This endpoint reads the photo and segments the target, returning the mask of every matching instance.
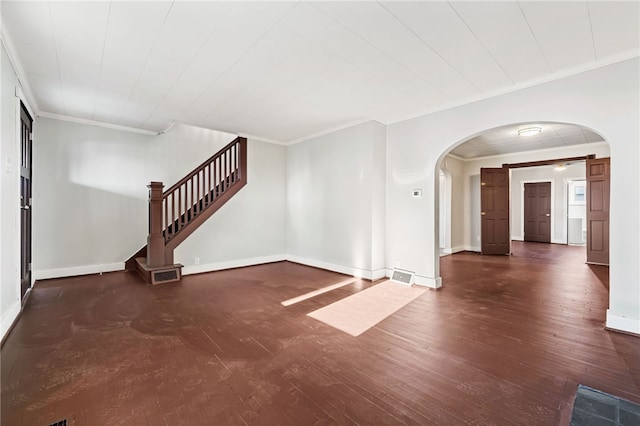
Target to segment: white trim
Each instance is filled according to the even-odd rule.
[[[42,270],[37,270],[33,271],[34,279],[38,280],[67,277],[94,274],[100,274],[107,272],[121,271],[125,269],[125,262],[116,262],[116,263],[92,265],[81,266]]]
[[[24,105],[28,113],[32,119],[34,121],[37,116],[35,112],[31,106],[29,101],[23,90],[21,86],[16,86],[15,89],[15,96],[20,99]],[[32,131],[33,133],[33,128]]]
[[[286,260],[286,255],[272,255],[270,256],[266,256],[234,260],[219,262],[196,265],[184,266],[182,273],[182,275],[189,275],[210,272],[256,265],[268,263],[278,262]]]
[[[38,115],[40,117],[55,119],[65,121],[99,127],[118,130],[153,136],[157,136],[160,132],[120,125],[97,121],[95,120],[79,118],[65,115],[52,113],[44,111],[40,111]]]
[[[26,73],[17,54],[11,37],[7,30],[2,14],[0,14],[0,40],[4,46],[9,60],[13,67],[22,88],[21,91],[23,95],[21,98],[28,110],[34,120],[39,113],[39,108],[34,94],[26,77]],[[17,92],[15,96],[19,96]]]
[[[524,241],[524,237],[523,234],[521,235],[511,235],[511,240],[514,241]]]
[[[383,123],[389,125],[411,120],[419,117],[454,108],[522,90],[531,87],[558,80],[603,67],[635,58],[640,56],[640,49],[633,49],[605,58],[601,60],[581,65],[560,71],[548,74],[544,76],[520,83],[498,90],[483,93],[483,94],[466,98],[433,108],[427,109],[394,121]]]
[[[437,289],[442,287],[442,278],[440,277],[434,278],[426,277],[415,274],[414,276],[414,280],[413,284],[420,286],[428,287],[433,289]],[[386,278],[392,278],[393,269],[386,268]]]
[[[323,136],[329,134],[353,127],[358,126],[370,122],[377,122],[381,124],[386,125],[390,123],[383,123],[377,120],[371,118],[354,121],[344,124],[325,130],[302,137],[294,139],[284,144],[293,145],[303,142],[318,138]]]
[[[20,300],[13,303],[7,313],[4,315],[0,324],[0,334],[3,340],[5,338],[7,333],[18,316],[21,311],[21,304]]]
[[[297,263],[318,268],[336,272],[356,277],[357,278],[362,278],[370,280],[374,280],[385,277],[387,269],[383,268],[372,270],[368,270],[347,266],[340,265],[322,261],[314,260],[297,256],[287,255],[286,260]]]
[[[466,159],[457,155],[454,154],[450,152],[445,155],[445,159],[447,157],[451,157],[457,160],[464,162],[472,161],[476,159]]]
[[[437,289],[442,287],[442,279],[441,277],[433,278],[416,275],[415,274],[415,279],[414,284],[420,286],[429,287],[427,288]]]
[[[450,254],[452,254],[464,251],[470,250],[470,247],[466,246],[455,246],[457,247],[452,247],[450,250]]]
[[[459,158],[464,162],[469,162],[480,161],[499,158],[504,158],[506,163],[508,163],[508,158],[514,156],[519,156],[529,154],[535,154],[537,155],[547,153],[552,153],[557,151],[561,151],[569,149],[584,148],[585,151],[594,147],[605,146],[609,146],[608,141],[598,141],[600,142],[595,142],[583,144],[570,145],[566,145],[549,148],[540,149],[525,151],[520,151],[511,153],[469,158]],[[543,124],[547,122],[538,122]],[[453,154],[445,154],[448,156]],[[580,128],[582,126],[576,125]]]
[[[238,133],[238,136],[243,137],[249,140],[252,140],[262,142],[283,146],[287,146],[288,144],[284,142],[274,140],[262,137],[260,137],[244,133]]]
[[[606,327],[610,329],[637,334],[640,334],[640,319],[634,318],[630,318],[622,316],[619,316],[612,314],[611,309],[608,309],[606,315]]]

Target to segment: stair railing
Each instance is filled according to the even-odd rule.
[[[149,203],[149,229],[147,263],[150,267],[155,267],[173,264],[173,249],[185,239],[201,224],[246,184],[247,154],[247,139],[238,137],[211,157],[197,167],[178,182],[162,193],[162,182],[153,182],[148,186],[150,190]]]

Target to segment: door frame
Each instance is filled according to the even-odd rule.
[[[32,106],[30,99],[20,87],[16,85],[15,90],[15,127],[17,131],[15,133],[16,164],[12,166],[16,168],[16,212],[18,224],[21,220],[20,199],[20,181],[19,160],[21,153],[21,110],[22,104],[32,120],[32,153],[34,143],[36,139],[35,119],[38,115]],[[18,302],[23,307],[31,294],[35,281],[35,277],[33,265],[33,214],[32,212],[31,225],[31,261],[32,265],[30,277],[30,285],[23,298],[21,296],[21,287],[22,283],[20,267],[21,263],[22,239],[19,225],[15,244],[16,250],[15,261],[18,266],[17,289]],[[33,161],[32,164],[31,172],[32,198],[32,204],[31,208],[33,208]]]
[[[569,194],[569,186],[570,182],[577,181],[586,181],[586,160],[585,163],[585,177],[567,177],[563,178],[563,192],[564,190],[563,199],[563,203],[566,209],[564,217],[564,226],[565,244],[569,245],[568,239],[569,225],[568,227],[569,213],[569,203],[570,199]],[[585,210],[586,208],[586,201],[585,203]]]
[[[452,254],[451,239],[451,211],[452,196],[451,173],[444,167],[439,168],[439,199],[440,203],[439,208],[439,231],[438,244],[440,251],[440,255],[448,254]],[[444,246],[440,245],[444,242]]]
[[[532,179],[528,180],[524,180],[518,182],[520,182],[520,229],[521,234],[514,239],[515,235],[510,237],[515,240],[524,241],[524,218],[525,214],[524,209],[524,189],[526,183],[551,183],[551,191],[550,195],[551,199],[550,204],[550,209],[551,213],[550,220],[551,233],[550,238],[550,243],[558,243],[554,238],[554,230],[555,222],[554,218],[555,208],[555,189],[554,180],[546,179]]]
[[[20,197],[20,233],[19,237],[20,245],[20,296],[23,306],[28,298],[31,289],[33,285],[33,270],[32,266],[33,258],[33,219],[32,210],[33,188],[33,130],[34,120],[28,109],[24,103],[20,101],[20,125],[19,129],[20,139],[20,145],[19,149],[20,159],[20,169],[19,173],[20,183],[19,193]],[[27,200],[23,199],[23,163],[26,158],[27,163],[25,167],[28,171],[27,184]],[[26,137],[27,143],[27,152],[24,151],[25,145],[25,136],[23,133],[24,128],[23,124],[28,122],[29,133]]]

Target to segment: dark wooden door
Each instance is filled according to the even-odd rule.
[[[510,248],[509,207],[509,168],[481,168],[481,250],[482,254],[509,254]]]
[[[551,182],[540,182],[538,183],[524,183],[524,241],[551,243]]]
[[[609,212],[610,170],[610,158],[602,158],[600,159],[587,159],[586,165],[587,189],[587,263],[601,264],[605,265],[609,265]]]
[[[21,130],[20,134],[21,142],[20,187],[21,229],[21,296],[24,297],[27,291],[31,286],[32,238],[32,213],[31,209],[32,189],[32,119],[22,103],[21,105]]]

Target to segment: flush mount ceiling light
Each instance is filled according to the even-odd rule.
[[[539,127],[531,127],[527,128],[524,128],[517,131],[518,135],[521,136],[530,136],[535,135],[541,133],[542,129]]]
[[[557,165],[556,164],[555,169],[557,171],[562,171],[566,169],[566,165],[563,163],[561,163]]]

